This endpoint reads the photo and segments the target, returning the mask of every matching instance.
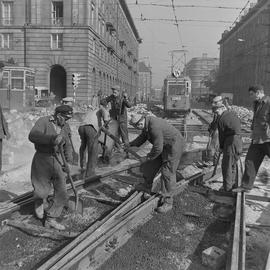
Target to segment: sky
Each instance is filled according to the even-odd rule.
[[[161,87],[164,79],[170,72],[172,63],[170,51],[181,50],[186,50],[186,63],[194,57],[201,57],[203,53],[207,53],[208,57],[215,57],[219,58],[219,46],[217,43],[220,39],[223,32],[233,26],[233,22],[242,14],[245,6],[249,7],[250,3],[257,1],[255,0],[156,0],[126,0],[131,14],[142,41],[139,47],[139,61],[143,61],[152,67],[153,87]],[[184,52],[174,52],[174,68],[182,70],[185,62]],[[164,19],[169,19],[174,20],[175,18],[179,20],[177,29],[175,21],[164,21]],[[197,7],[177,7],[177,5],[193,5]],[[155,6],[157,5],[169,5],[169,7]],[[197,20],[195,21],[185,21],[181,22],[180,20]],[[175,9],[173,12],[172,3],[174,3]],[[197,6],[209,6],[206,8]],[[141,17],[147,19],[142,21]],[[157,20],[147,20],[149,19],[159,19]]]

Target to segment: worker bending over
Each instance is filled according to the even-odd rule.
[[[66,180],[61,161],[61,157],[59,149],[60,145],[63,147],[65,157],[68,162],[72,162],[72,150],[68,141],[67,133],[63,131],[66,121],[71,118],[73,111],[71,107],[67,105],[61,105],[55,109],[55,113],[51,116],[47,116],[39,118],[30,132],[29,139],[35,146],[36,152],[33,158],[31,169],[31,180],[34,190],[34,204],[36,217],[40,219],[45,219],[45,224],[56,229],[61,230],[66,229],[63,225],[57,222],[56,218],[60,217],[63,207],[67,205],[67,199]],[[52,186],[54,191],[53,195],[53,199],[50,204],[45,213],[44,212],[44,202],[49,196]]]
[[[240,135],[241,129],[241,124],[240,120],[236,114],[232,111],[227,110],[227,108],[222,104],[218,103],[212,105],[213,112],[218,115],[217,121],[217,125],[219,137],[220,150],[223,154],[222,165],[223,185],[224,191],[232,191],[232,188],[235,187],[236,170],[237,166],[237,162],[242,152],[242,139]]]
[[[179,131],[165,120],[156,117],[148,116],[133,115],[129,123],[143,132],[138,137],[129,144],[129,146],[136,146],[138,147],[148,140],[153,145],[151,150],[146,157],[142,158],[142,163],[146,163],[144,167],[146,167],[148,176],[144,175],[145,181],[146,181],[145,186],[151,190],[154,177],[160,170],[161,174],[161,188],[160,192],[162,196],[161,206],[158,207],[157,212],[164,213],[172,209],[173,203],[173,195],[176,185],[176,173],[184,147],[184,140]]]

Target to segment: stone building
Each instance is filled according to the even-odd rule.
[[[230,31],[224,31],[220,40],[218,43],[220,46],[220,68],[218,82],[218,88],[220,92],[233,93],[234,97],[233,103],[241,105],[251,105],[247,91],[250,85],[257,84],[263,84],[265,89],[269,95],[270,83],[270,63],[269,59],[270,39],[270,0],[260,0],[255,4],[251,4],[240,19]]]
[[[146,65],[144,62],[139,62],[139,84],[138,89],[137,98],[142,101],[146,101],[150,98],[152,85],[152,74],[151,67]]]
[[[110,86],[117,83],[131,95],[136,92],[138,85],[138,48],[141,41],[125,0],[59,0],[55,1],[47,0],[9,0],[0,2],[0,61],[7,61],[11,56],[18,65],[34,68],[36,72],[35,85],[47,87],[55,94],[58,100],[66,96],[73,96],[72,73],[80,73],[81,78],[78,87],[75,92],[76,100],[89,102],[94,95],[111,93]]]
[[[189,77],[190,77],[191,81],[191,88],[192,96],[194,97],[198,97],[211,94],[208,87],[204,84],[204,82],[211,72],[212,71],[218,68],[219,63],[219,59],[218,58],[214,58],[208,57],[205,53],[200,57],[192,58],[186,65],[184,69],[184,74]]]

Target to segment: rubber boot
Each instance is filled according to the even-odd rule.
[[[58,230],[65,230],[65,226],[57,222],[55,218],[47,217],[45,224],[46,227],[50,227]]]
[[[162,205],[157,208],[156,211],[159,213],[165,213],[171,210],[172,210],[173,206],[173,198],[171,197],[165,197]]]
[[[44,207],[43,200],[41,199],[36,200],[34,202],[34,206],[35,214],[38,219],[43,219],[44,217]]]

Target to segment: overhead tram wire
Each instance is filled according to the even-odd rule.
[[[219,20],[208,20],[186,19],[178,19],[178,22],[196,22],[213,23],[226,23],[230,24],[234,22],[231,21]],[[143,17],[145,18],[135,18],[135,20],[145,21],[162,22],[175,22],[175,19],[171,19],[157,18],[147,18]]]
[[[176,11],[174,5],[174,0],[171,0],[171,6],[173,10],[173,12],[175,19],[175,24],[177,28],[179,38],[181,46],[182,44],[183,46],[183,43],[180,30],[178,20],[176,15]]]
[[[175,8],[200,8],[217,9],[224,9],[237,10],[241,10],[243,9],[239,7],[221,6],[217,6],[193,5],[174,5]],[[171,5],[167,4],[157,4],[153,3],[147,4],[146,3],[138,4],[138,2],[134,3],[130,3],[129,5],[131,6],[134,5],[147,6],[151,6],[162,7],[171,8]]]

